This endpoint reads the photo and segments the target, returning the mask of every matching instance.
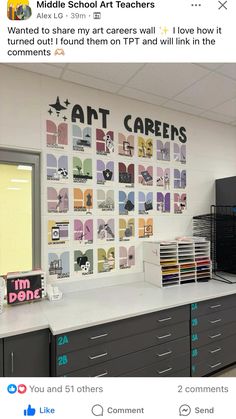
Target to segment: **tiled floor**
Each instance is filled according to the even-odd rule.
[[[213,375],[213,377],[236,377],[236,366],[234,365],[230,367],[225,369],[222,371]]]

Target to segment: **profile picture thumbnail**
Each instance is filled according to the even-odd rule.
[[[32,12],[31,8],[29,4],[29,0],[8,0],[7,5],[7,15],[10,20],[26,20],[30,18],[32,14]]]

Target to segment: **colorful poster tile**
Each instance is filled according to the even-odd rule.
[[[135,152],[134,145],[134,136],[132,135],[125,136],[124,134],[120,133],[118,135],[118,154],[122,156],[132,158],[134,155],[134,150]]]
[[[187,207],[187,198],[185,193],[181,194],[177,193],[174,193],[174,213],[177,214],[181,214],[185,212]]]
[[[129,215],[129,214],[134,212],[135,208],[135,195],[133,191],[127,192],[123,191],[119,191],[119,215]]]
[[[80,244],[85,245],[93,244],[93,220],[91,219],[83,220],[79,219],[75,219],[74,222],[74,240]]]
[[[114,194],[114,190],[108,190],[98,189],[97,192],[97,206],[98,210],[100,213],[105,212],[114,212],[115,206]]]
[[[133,163],[131,164],[119,162],[118,166],[119,174],[119,183],[126,187],[134,187],[134,165]]]
[[[67,188],[61,188],[48,187],[47,190],[47,205],[48,213],[67,213],[69,210],[69,189]]]
[[[131,247],[124,246],[120,246],[119,249],[119,268],[122,269],[130,269],[134,267],[135,265],[135,246],[129,246]]]
[[[170,161],[170,142],[166,142],[159,140],[157,140],[157,160],[160,161]]]
[[[87,184],[91,184],[92,178],[93,178],[92,169],[92,160],[91,158],[87,158],[83,159],[78,157],[73,157],[73,181],[74,183]]]
[[[73,150],[85,153],[91,153],[92,151],[92,131],[91,127],[87,127],[83,128],[75,124],[72,124],[72,134]]]
[[[111,248],[98,248],[97,251],[98,269],[98,273],[102,273],[109,272],[113,271],[115,268],[115,248],[113,247],[109,247]]]
[[[163,192],[157,192],[157,211],[163,213],[170,213],[171,209],[171,195],[168,191],[167,193]]]
[[[97,184],[102,185],[110,185],[112,181],[113,183],[114,181],[114,161],[110,161],[106,162],[103,160],[97,160]]]
[[[50,181],[59,182],[68,181],[68,172],[69,174],[68,165],[68,156],[63,155],[59,156],[52,154],[47,154],[47,180]]]
[[[138,208],[139,214],[148,214],[153,211],[153,192],[147,192],[139,191],[138,194]]]
[[[153,186],[153,167],[151,166],[145,166],[141,164],[139,164],[138,167],[138,183],[143,186]]]
[[[115,240],[115,220],[114,218],[108,219],[103,219],[99,218],[98,220],[97,218],[97,242],[99,243],[110,242]]]
[[[165,168],[157,167],[157,179],[156,186],[163,189],[168,190],[170,189],[170,170],[169,168]]]
[[[153,139],[151,138],[146,138],[139,136],[138,139],[138,157],[145,159],[149,159],[153,157]]]
[[[154,232],[153,231],[153,218],[139,218],[138,221],[138,237],[141,238],[148,238],[152,236],[153,236]]]
[[[93,249],[82,249],[78,250],[74,250],[74,274],[77,276],[81,276],[92,275],[94,272],[93,251]]]
[[[68,124],[64,123],[61,123],[57,124],[51,120],[47,120],[46,123],[46,144],[48,148],[58,149],[63,150],[67,148],[68,144]]]
[[[96,151],[98,155],[108,156],[114,153],[114,135],[113,131],[104,132],[102,129],[97,129],[96,132]]]
[[[74,200],[74,210],[75,212],[79,212],[84,215],[91,215],[93,210],[93,190],[91,189],[86,189],[74,188],[73,192]]]
[[[48,220],[48,245],[64,245],[68,243],[69,237],[69,221],[67,220],[59,221],[61,220]]]
[[[59,252],[49,253],[48,256],[48,271],[49,275],[54,275],[59,279],[65,279],[70,277],[70,256],[69,251],[65,251],[67,252]]]

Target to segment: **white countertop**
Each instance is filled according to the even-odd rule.
[[[206,283],[190,284],[168,288],[160,288],[143,281],[94,289],[86,291],[80,291],[64,294],[62,300],[53,302],[45,301],[20,306],[6,307],[4,312],[0,317],[0,338],[15,335],[49,327],[54,335],[105,323],[115,321],[148,313],[204,300],[230,295],[236,293],[236,284],[232,285],[212,280]]]

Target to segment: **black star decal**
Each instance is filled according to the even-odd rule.
[[[65,106],[66,104],[67,108],[70,103],[67,98],[65,102],[64,100]]]
[[[65,107],[61,105],[60,101],[59,96],[57,96],[56,103],[52,104],[49,104],[49,106],[55,109],[57,114],[58,117],[59,115],[61,110],[65,110],[66,109]]]
[[[65,117],[64,115],[63,120],[66,121],[67,119],[66,115]]]
[[[49,109],[48,112],[51,116],[52,114],[53,113],[51,109]]]

